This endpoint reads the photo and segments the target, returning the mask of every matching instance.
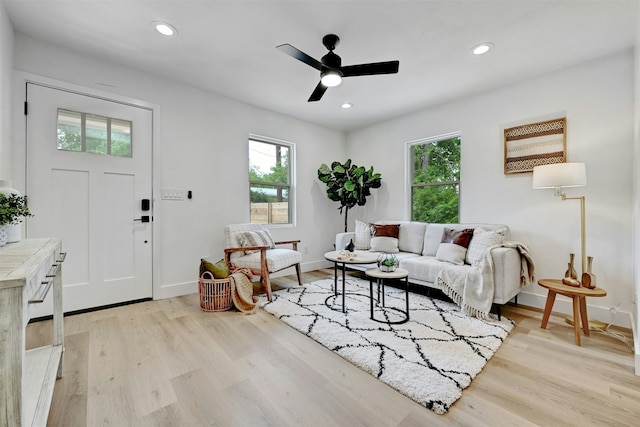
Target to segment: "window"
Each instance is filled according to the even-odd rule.
[[[409,155],[411,204],[411,220],[435,223],[459,223],[460,167],[460,134],[456,133],[410,142],[408,151]]]
[[[58,109],[57,132],[57,150],[83,152],[124,157],[132,157],[132,141],[131,137],[132,125],[131,121],[117,119],[86,113]]]
[[[249,139],[249,170],[250,192],[250,215],[251,223],[274,224],[293,224],[292,188],[294,157],[294,144],[286,142],[252,135]]]

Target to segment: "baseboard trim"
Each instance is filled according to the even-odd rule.
[[[140,299],[122,302],[116,303],[95,307],[72,311],[67,312],[63,313],[63,317],[73,316],[75,315],[98,311],[112,308],[135,304],[152,300],[152,298],[143,298]],[[53,319],[53,315],[48,315],[30,319],[28,323],[32,323],[49,320]]]

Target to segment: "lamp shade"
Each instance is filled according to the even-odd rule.
[[[566,187],[578,187],[586,185],[586,169],[584,163],[558,163],[556,164],[537,166],[533,168],[533,178],[532,187],[536,189]]]

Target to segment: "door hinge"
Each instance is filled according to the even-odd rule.
[[[28,103],[26,100],[24,103],[24,115],[28,115]]]

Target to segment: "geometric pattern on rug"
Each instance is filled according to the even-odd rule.
[[[389,325],[372,321],[370,317],[369,282],[362,279],[347,277],[346,313],[342,313],[342,297],[333,297],[333,279],[324,279],[273,292],[272,303],[261,295],[260,302],[263,309],[413,400],[439,414],[445,414],[497,350],[514,326],[512,321],[503,317],[500,322],[494,316],[490,321],[469,317],[455,304],[410,292],[410,321],[403,324]],[[385,305],[404,309],[404,290],[386,286]],[[395,312],[376,307],[376,318],[394,320]]]

